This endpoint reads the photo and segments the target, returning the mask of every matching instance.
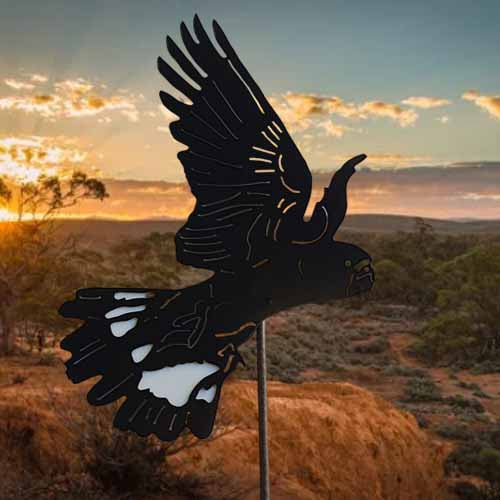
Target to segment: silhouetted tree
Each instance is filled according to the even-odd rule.
[[[85,173],[75,172],[67,181],[55,176],[40,176],[37,181],[10,186],[2,179],[0,183],[0,201],[16,214],[16,220],[3,222],[1,227],[0,250],[0,355],[10,354],[13,350],[16,338],[15,315],[23,300],[27,300],[35,293],[44,293],[44,288],[54,283],[53,276],[60,275],[62,268],[68,265],[67,255],[74,250],[74,241],[71,237],[63,238],[57,231],[56,217],[63,209],[74,206],[83,199],[94,199],[103,200],[107,195],[105,185],[97,179],[88,177]]]

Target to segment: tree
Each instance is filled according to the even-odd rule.
[[[10,201],[12,193],[11,191],[5,182],[1,177],[0,179],[0,205],[5,205]]]
[[[423,345],[430,355],[437,359],[450,355],[469,361],[480,361],[488,359],[497,359],[500,348],[500,287],[500,244],[490,244],[478,246],[442,265],[438,273],[438,284],[439,289],[436,302],[439,312],[429,323],[422,333]]]
[[[16,311],[21,309],[23,300],[31,295],[42,292],[43,286],[50,283],[59,266],[67,265],[67,257],[74,249],[74,238],[62,236],[58,231],[57,216],[62,210],[74,206],[83,199],[95,199],[102,200],[108,196],[105,185],[97,179],[88,177],[85,173],[75,172],[69,179],[64,180],[56,176],[40,176],[36,182],[28,182],[10,186],[0,178],[0,202],[11,207],[17,216],[16,220],[2,222],[0,229],[0,355],[12,354],[16,338]]]

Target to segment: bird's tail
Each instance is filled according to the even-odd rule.
[[[219,344],[212,327],[214,307],[203,286],[183,290],[105,289],[98,288],[78,290],[75,300],[64,303],[59,312],[64,316],[84,320],[83,325],[62,340],[61,347],[73,354],[66,364],[68,376],[75,384],[96,376],[102,377],[88,393],[87,400],[94,405],[105,405],[125,396],[125,400],[116,414],[114,424],[121,429],[130,429],[143,436],[153,433],[163,440],[174,440],[186,426],[198,437],[203,438],[209,435],[213,426],[222,384],[225,378],[236,366],[240,358],[233,344]]]

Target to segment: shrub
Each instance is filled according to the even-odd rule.
[[[491,399],[491,396],[487,394],[480,389],[478,390],[477,390],[472,393],[473,395],[474,396],[485,399]]]
[[[468,390],[479,391],[481,390],[480,386],[476,383],[470,383],[463,381],[459,380],[456,385],[461,388],[467,389]]]
[[[478,487],[468,482],[462,481],[455,484],[454,491],[460,499],[465,500],[500,500],[500,483],[492,483]]]
[[[463,395],[458,394],[456,395],[450,396],[445,399],[446,402],[452,406],[459,409],[469,409],[475,412],[480,413],[484,413],[485,410],[483,406],[478,400],[465,398]]]
[[[23,384],[28,378],[28,376],[23,373],[16,373],[12,378],[12,384],[16,385],[19,384]]]
[[[500,372],[500,360],[487,360],[474,364],[471,369],[471,373],[476,374],[483,374],[496,373]]]
[[[452,452],[448,458],[446,464],[447,469],[458,471],[464,474],[473,475],[480,477],[493,483],[500,483],[500,450],[487,446],[482,446],[476,442],[465,445]]]
[[[487,481],[493,486],[497,487],[500,483],[500,425],[495,425],[488,428],[472,433],[463,441],[461,445],[452,452],[447,459],[445,464],[445,468],[448,473],[457,473],[477,476]]]
[[[101,491],[112,498],[130,497],[141,498],[145,495],[169,494],[201,499],[209,498],[204,494],[208,484],[221,478],[204,478],[187,475],[181,476],[168,467],[168,458],[183,449],[198,444],[196,438],[187,432],[172,443],[164,443],[153,437],[142,438],[132,432],[119,431],[112,426],[113,416],[118,408],[118,403],[96,408],[88,406],[58,409],[59,414],[65,426],[76,439],[71,443],[81,460],[81,472]]]
[[[436,433],[443,437],[450,439],[463,440],[467,440],[472,438],[472,431],[465,425],[461,423],[451,423],[447,424],[443,424],[436,428]]]
[[[402,401],[407,402],[424,402],[441,401],[442,397],[440,389],[431,379],[423,378],[410,378],[405,387]]]
[[[366,354],[378,354],[383,352],[389,348],[390,344],[386,337],[379,337],[368,343],[363,344],[359,344],[354,347],[354,352]]]

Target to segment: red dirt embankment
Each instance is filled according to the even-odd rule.
[[[292,385],[272,382],[269,386],[269,407],[271,486],[274,499],[396,500],[448,500],[443,472],[443,462],[450,446],[439,443],[419,428],[414,418],[364,389],[345,383],[309,383]],[[0,449],[3,455],[0,465],[0,474],[22,470],[37,472],[49,478],[53,473],[71,469],[82,458],[75,452],[73,430],[69,429],[52,410],[45,385],[50,381],[51,389],[60,396],[68,407],[83,406],[83,411],[87,410],[82,392],[67,382],[60,367],[32,367],[27,382],[15,385],[4,384],[0,389]],[[226,433],[215,439],[209,440],[169,458],[170,464],[183,474],[192,474],[201,478],[216,474],[220,490],[213,491],[213,498],[220,498],[220,493],[232,484],[240,500],[258,499],[258,448],[256,382],[236,381],[226,383],[223,391],[219,422],[227,425]]]
[[[269,416],[271,487],[274,499],[397,500],[442,500],[448,498],[443,472],[443,461],[449,450],[448,445],[437,443],[419,428],[413,416],[397,410],[389,403],[367,391],[347,383],[313,383],[293,385],[272,382],[269,387]],[[224,387],[223,400],[224,420],[235,424],[239,428],[194,450],[185,450],[177,459],[182,470],[213,470],[215,466],[225,475],[234,478],[247,485],[245,499],[258,498],[258,455],[256,383],[239,381]]]

